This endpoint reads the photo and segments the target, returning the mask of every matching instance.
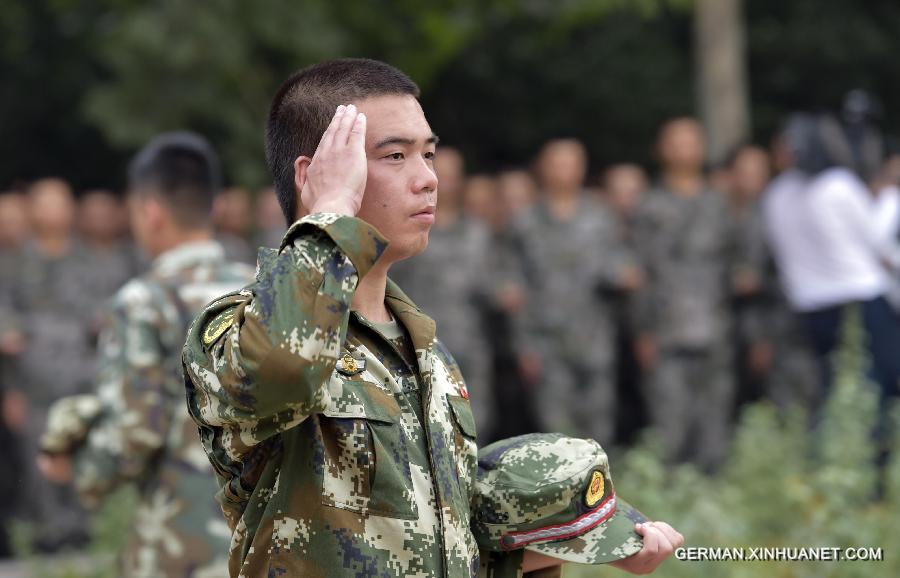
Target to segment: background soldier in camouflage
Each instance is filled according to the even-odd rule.
[[[122,555],[122,576],[138,578],[187,577],[218,577],[224,575],[229,532],[211,495],[215,488],[211,469],[202,451],[197,431],[184,406],[180,354],[189,321],[215,296],[246,283],[252,276],[251,268],[226,262],[223,248],[211,238],[210,209],[220,179],[217,159],[205,140],[190,133],[168,133],[157,138],[138,154],[130,168],[130,206],[135,239],[154,259],[150,272],[125,284],[113,299],[100,340],[101,353],[96,395],[65,398],[55,405],[42,444],[41,468],[47,477],[59,483],[73,479],[78,492],[93,504],[124,482],[139,482],[141,497],[132,534]]]
[[[489,291],[491,283],[489,232],[483,223],[463,213],[462,206],[465,175],[464,159],[458,150],[442,146],[435,161],[435,171],[442,184],[434,224],[430,232],[427,250],[415,258],[397,264],[392,270],[392,277],[404,290],[441,327],[441,338],[456,359],[462,373],[473,390],[472,404],[477,426],[480,432],[487,432],[493,421],[493,399],[490,344],[484,329],[484,317],[491,298]]]
[[[575,140],[558,140],[547,143],[539,156],[538,171],[544,198],[515,224],[523,252],[524,267],[531,290],[525,312],[517,318],[525,373],[539,383],[536,394],[540,420],[545,431],[559,431],[609,441],[615,426],[614,341],[616,320],[611,307],[610,294],[617,291],[636,289],[641,282],[641,275],[619,238],[615,219],[611,213],[583,191],[588,160],[583,145]]]
[[[71,488],[53,486],[41,477],[34,464],[49,407],[58,397],[85,392],[95,372],[91,328],[93,310],[87,291],[91,284],[87,269],[87,253],[74,234],[75,203],[71,187],[64,181],[54,178],[35,181],[27,191],[29,217],[32,224],[33,238],[27,241],[16,258],[0,315],[0,339],[3,343],[10,369],[8,394],[27,400],[27,418],[21,433],[26,467],[19,475],[19,482],[30,489],[22,506],[25,521],[33,524],[38,548],[52,550],[66,544],[79,544],[86,540],[85,514]]]
[[[91,284],[83,289],[92,301],[90,310],[98,314],[94,317],[99,317],[108,299],[127,281],[141,273],[146,269],[143,256],[139,257],[132,243],[124,239],[127,227],[127,213],[121,199],[109,190],[91,190],[82,194],[79,201],[78,218],[82,242],[86,253],[86,272]]]
[[[220,499],[233,534],[229,571],[233,577],[304,576],[473,576],[479,568],[478,548],[469,525],[476,473],[475,426],[468,391],[454,360],[435,336],[435,325],[386,276],[391,263],[424,251],[433,219],[437,182],[432,163],[436,140],[417,100],[418,87],[400,71],[377,61],[348,59],[322,63],[298,72],[284,83],[273,101],[267,133],[267,156],[286,217],[293,222],[279,250],[260,260],[257,283],[212,303],[192,326],[184,352],[189,406],[221,484]]]
[[[635,292],[623,293],[618,295],[613,304],[617,330],[616,341],[616,443],[625,446],[631,445],[647,424],[646,405],[640,390],[640,370],[634,351],[635,329],[630,311],[632,302],[636,296]],[[633,258],[637,259],[636,232],[636,213],[648,189],[647,173],[639,165],[624,163],[610,166],[603,172],[602,193],[616,219],[618,241]]]
[[[708,467],[718,463],[726,450],[734,397],[733,354],[730,342],[732,320],[730,305],[736,282],[741,278],[742,261],[737,252],[730,215],[724,194],[708,188],[702,172],[705,152],[702,129],[694,119],[680,118],[668,122],[661,129],[658,145],[662,174],[658,188],[647,194],[639,210],[636,237],[642,261],[648,276],[648,284],[636,300],[637,350],[644,374],[644,386],[652,425],[658,429],[672,459],[691,458]]]

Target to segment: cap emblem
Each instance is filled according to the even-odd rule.
[[[585,496],[585,502],[588,507],[593,507],[602,499],[604,492],[604,479],[602,473],[598,471],[594,471],[587,489]]]

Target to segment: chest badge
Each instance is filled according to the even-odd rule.
[[[336,369],[343,375],[350,376],[355,375],[361,372],[365,369],[366,362],[362,354],[356,353],[345,352],[338,360],[336,364]]]

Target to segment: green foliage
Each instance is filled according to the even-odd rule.
[[[337,3],[320,0],[308,0],[300,4],[286,0],[258,0],[252,3],[235,0],[219,0],[201,3],[168,2],[140,3],[108,15],[109,22],[97,43],[101,60],[111,73],[109,79],[88,91],[84,108],[89,119],[103,130],[114,145],[135,148],[159,131],[188,126],[210,135],[219,148],[232,179],[240,183],[258,186],[268,181],[263,154],[263,130],[269,102],[280,83],[295,70],[317,61],[340,56],[365,56],[389,60],[413,76],[426,88],[431,77],[464,45],[475,26],[475,0],[456,0],[426,5],[410,1],[354,0]]]
[[[876,464],[877,447],[871,436],[876,419],[878,398],[876,387],[865,378],[866,362],[859,311],[853,310],[846,320],[841,348],[836,356],[833,388],[818,427],[810,431],[806,414],[797,410],[781,415],[772,404],[763,403],[747,408],[736,431],[730,456],[719,472],[707,476],[689,465],[663,466],[659,444],[648,438],[612,465],[616,486],[625,498],[654,519],[668,521],[686,536],[686,546],[733,547],[868,547],[884,549],[884,561],[850,562],[715,562],[667,561],[656,573],[667,578],[700,576],[736,578],[893,577],[900,575],[900,563],[888,539],[900,530],[900,433],[900,407],[894,408],[892,421],[895,426],[892,458],[883,473]],[[564,574],[569,578],[612,575],[608,569],[572,565]],[[876,491],[878,477],[884,475],[884,495]]]
[[[229,178],[238,185],[257,186],[269,180],[263,161],[263,126],[271,94],[292,71],[320,59],[342,56],[365,56],[387,60],[408,72],[423,87],[423,100],[431,122],[445,142],[463,147],[476,171],[526,164],[547,137],[573,135],[588,143],[593,169],[624,160],[652,164],[651,146],[659,123],[673,115],[694,113],[691,0],[445,0],[427,3],[410,0],[307,0],[301,3],[284,0],[181,2],[174,0],[5,0],[0,18],[0,122],[9,138],[0,141],[0,189],[18,180],[59,173],[81,186],[121,186],[127,156],[154,134],[172,128],[190,128],[206,133],[221,151]],[[900,82],[892,55],[900,52],[900,4],[893,0],[818,2],[814,0],[756,0],[745,2],[754,140],[765,143],[783,115],[797,108],[837,107],[845,91],[861,85],[879,95],[885,103],[885,125],[890,133],[900,133],[900,115],[891,104],[900,98]]]

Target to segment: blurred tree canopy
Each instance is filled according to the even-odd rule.
[[[230,181],[256,187],[269,181],[263,161],[263,128],[270,97],[292,71],[318,60],[342,55],[385,59],[409,73],[423,88],[423,102],[433,126],[444,141],[464,148],[475,171],[527,163],[546,138],[571,134],[587,141],[594,169],[622,159],[652,164],[651,144],[657,127],[666,117],[695,112],[689,0],[445,0],[425,4],[411,0],[306,0],[300,3],[283,0],[212,0],[202,3],[126,0],[6,0],[0,15],[0,119],[6,137],[0,145],[0,187],[48,174],[64,175],[78,186],[121,186],[128,155],[158,131],[188,127],[208,135],[223,155]],[[870,89],[884,100],[889,131],[900,134],[900,117],[889,105],[900,99],[900,78],[895,72],[894,55],[900,53],[900,5],[892,0],[816,2],[812,0],[755,0],[746,2],[754,139],[765,142],[781,116],[794,108],[836,107],[845,91],[858,85]]]

